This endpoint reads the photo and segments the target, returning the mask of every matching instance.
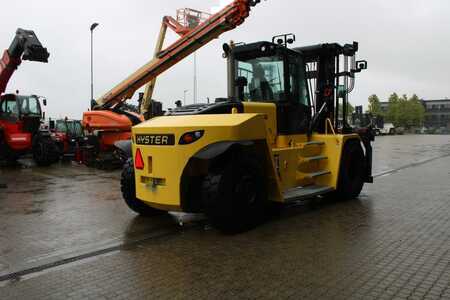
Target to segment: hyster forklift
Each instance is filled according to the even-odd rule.
[[[23,60],[42,62],[47,64],[49,55],[45,47],[44,49],[33,31],[29,30],[18,29],[12,43],[8,49],[4,51],[3,56],[0,61],[0,159],[5,159],[10,162],[14,162],[17,158],[26,153],[32,152],[34,159],[38,165],[46,166],[58,160],[58,153],[56,145],[52,139],[48,130],[41,130],[41,120],[46,118],[41,108],[41,98],[43,105],[46,105],[46,100],[41,97],[33,95],[29,96],[25,96],[16,94],[3,94],[12,75]]]
[[[276,36],[270,43],[265,41],[249,44],[224,44],[224,55],[228,60],[228,97],[216,100],[215,104],[192,105],[175,109],[165,116],[157,117],[132,128],[132,158],[124,167],[121,184],[124,199],[131,209],[142,215],[152,215],[165,211],[180,211],[192,213],[206,213],[213,225],[222,231],[238,231],[252,227],[265,218],[272,204],[289,202],[317,196],[332,196],[338,199],[352,199],[359,195],[365,182],[374,182],[371,174],[373,134],[370,129],[354,132],[347,123],[347,112],[348,94],[353,90],[355,75],[367,67],[367,61],[355,61],[358,43],[342,45],[331,43],[291,49],[287,47],[295,41],[295,35]]]

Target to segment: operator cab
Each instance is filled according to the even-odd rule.
[[[36,132],[39,128],[41,121],[42,115],[42,111],[39,99],[36,95],[27,96],[12,94],[6,94],[1,96],[0,101],[0,120],[10,123],[16,123],[22,120],[24,130],[28,132]]]
[[[277,44],[273,42],[258,42],[255,43],[237,46],[229,50],[230,65],[229,67],[234,74],[233,80],[230,80],[231,87],[228,88],[233,92],[233,96],[244,102],[266,102],[275,103],[277,110],[277,123],[278,133],[283,135],[298,134],[303,134],[307,132],[309,123],[311,118],[311,108],[310,97],[306,78],[305,65],[300,53],[287,48],[283,43]]]

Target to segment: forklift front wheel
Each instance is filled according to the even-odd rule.
[[[340,199],[345,200],[353,199],[358,197],[364,185],[365,166],[364,159],[364,153],[361,144],[359,140],[351,140],[345,143],[342,155],[341,162],[338,185],[337,194],[336,196]]]
[[[211,170],[204,180],[202,188],[203,193],[202,196],[206,214],[214,227],[225,233],[238,233],[250,229],[263,221],[268,214],[268,205],[266,189],[266,185],[263,168],[254,158],[235,155],[230,162],[215,170]]]
[[[135,212],[142,216],[148,217],[153,216],[160,215],[166,212],[151,207],[145,204],[140,200],[136,198],[135,179],[135,175],[134,170],[133,161],[130,157],[124,165],[121,176],[121,189],[122,195],[128,207]]]

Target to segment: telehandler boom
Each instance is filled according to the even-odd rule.
[[[138,124],[147,118],[150,110],[151,97],[157,76],[172,67],[180,61],[222,34],[242,24],[249,15],[251,7],[258,4],[261,0],[235,0],[222,10],[206,19],[202,19],[198,26],[188,26],[171,17],[164,17],[156,48],[155,57],[101,97],[93,102],[91,106],[92,110],[83,114],[83,126],[91,133],[95,133],[96,136],[88,136],[93,141],[88,144],[100,145],[97,147],[93,147],[95,154],[106,149],[112,149],[117,141],[128,140],[131,135],[131,127]],[[133,96],[135,91],[147,84],[141,107],[141,112],[144,116],[122,110],[121,105]],[[171,28],[181,37],[162,51],[163,43],[167,28]]]
[[[14,73],[22,62],[24,60],[48,63],[49,54],[46,48],[44,48],[33,31],[18,28],[16,32],[15,36],[8,49],[5,50],[0,61],[0,159],[5,159],[10,162],[14,162],[22,155],[32,151],[34,159],[38,165],[45,166],[50,164],[58,160],[58,152],[55,144],[48,131],[40,130],[41,120],[45,117],[41,107],[40,97],[33,95],[28,96],[15,94],[4,94],[9,81]],[[41,104],[46,105],[46,100],[43,100]]]

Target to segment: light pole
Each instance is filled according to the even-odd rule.
[[[98,23],[94,23],[90,26],[91,38],[91,108],[92,108],[94,100],[93,91],[93,32],[95,28],[99,25]]]
[[[187,94],[189,90],[184,90],[183,103],[183,105],[186,105],[186,94]]]

